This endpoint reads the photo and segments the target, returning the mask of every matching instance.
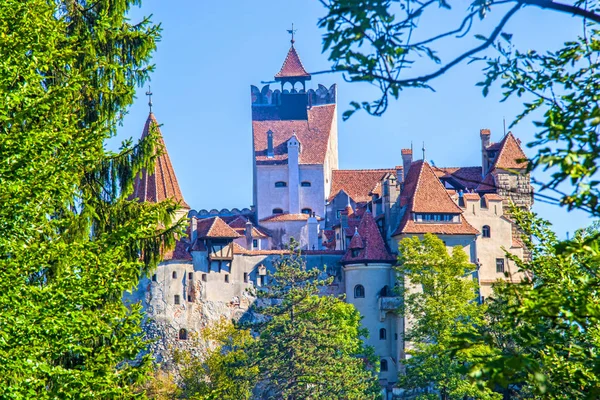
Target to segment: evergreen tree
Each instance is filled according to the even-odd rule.
[[[378,398],[380,389],[375,369],[368,367],[373,364],[372,350],[365,348],[360,336],[366,335],[366,331],[360,328],[360,315],[354,307],[339,298],[320,294],[320,288],[330,284],[332,279],[318,279],[323,272],[319,269],[307,269],[305,263],[292,245],[292,254],[281,259],[276,265],[267,289],[257,292],[261,303],[269,303],[256,310],[265,317],[265,322],[252,326],[259,334],[258,340],[248,348],[252,365],[258,366],[258,389],[262,394],[262,398],[295,400],[306,399],[369,399]]]
[[[483,308],[477,302],[477,282],[470,276],[476,265],[469,263],[468,257],[461,247],[455,247],[450,255],[442,240],[431,234],[425,234],[422,240],[417,237],[403,239],[399,245],[399,265],[396,269],[403,284],[400,294],[404,300],[401,310],[407,321],[407,332],[405,338],[409,357],[403,362],[405,370],[400,376],[399,386],[415,394],[420,399],[460,399],[467,398],[490,399],[501,399],[499,395],[489,390],[480,392],[476,384],[469,382],[461,371],[464,365],[471,363],[480,349],[474,347],[470,353],[464,352],[454,356],[450,351],[454,336],[467,333],[474,333],[477,325],[483,323]]]
[[[150,57],[159,37],[159,27],[146,20],[133,26],[125,17],[131,6],[139,4],[139,0],[5,0],[0,3],[0,99],[0,309],[0,397],[8,399],[38,398],[43,399],[87,398],[124,399],[136,396],[130,387],[146,376],[149,363],[147,355],[132,362],[146,346],[139,326],[142,318],[139,306],[125,307],[121,301],[123,293],[137,285],[140,276],[158,263],[161,249],[173,245],[176,226],[171,223],[176,205],[171,202],[155,205],[127,201],[136,174],[144,167],[150,167],[157,152],[157,136],[154,132],[136,146],[127,141],[117,154],[104,149],[105,140],[112,136],[134,97],[135,86],[148,79]]]

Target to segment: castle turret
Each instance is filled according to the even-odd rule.
[[[180,209],[178,213],[178,217],[185,215],[190,208],[185,201],[182,194],[160,130],[159,125],[152,111],[146,121],[142,135],[144,139],[153,128],[159,133],[158,150],[160,155],[155,162],[154,171],[149,171],[144,168],[136,178],[134,184],[134,191],[131,197],[137,199],[141,202],[160,202],[166,199],[171,199],[180,205]]]
[[[347,250],[341,261],[344,266],[344,271],[347,301],[355,306],[363,317],[362,325],[370,331],[366,344],[372,346],[380,360],[380,379],[395,382],[397,378],[398,346],[401,340],[396,340],[399,330],[399,318],[393,313],[398,306],[392,293],[395,282],[395,273],[392,267],[396,259],[388,252],[385,242],[371,213],[368,209],[363,215],[348,246]]]

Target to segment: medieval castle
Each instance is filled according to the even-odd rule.
[[[308,267],[326,265],[326,274],[336,277],[330,293],[342,294],[359,310],[370,335],[366,341],[380,358],[381,384],[390,387],[396,382],[405,347],[403,336],[405,321],[395,313],[399,300],[393,293],[397,244],[403,237],[436,234],[450,248],[460,245],[470,257],[482,300],[491,293],[491,286],[497,279],[519,279],[503,249],[522,258],[524,250],[506,209],[510,201],[526,209],[532,205],[532,190],[519,140],[510,133],[492,143],[490,130],[480,129],[481,159],[473,166],[441,168],[422,160],[414,160],[412,149],[403,149],[398,156],[398,165],[388,169],[342,170],[338,169],[338,144],[336,86],[306,89],[311,76],[305,69],[292,41],[292,45],[279,72],[275,76],[278,88],[251,86],[253,149],[253,206],[244,209],[193,210],[185,203],[165,147],[152,173],[145,172],[136,180],[135,195],[140,201],[157,202],[171,197],[181,205],[181,215],[189,218],[188,237],[180,240],[151,277],[143,280],[137,290],[129,296],[134,301],[141,301],[153,325],[153,334],[160,338],[154,351],[160,356],[170,344],[185,347],[190,332],[199,331],[212,320],[221,317],[242,318],[253,301],[246,289],[268,285],[268,272],[277,258],[286,253],[285,247],[292,237],[299,242]],[[144,127],[144,136],[156,119],[151,112]]]

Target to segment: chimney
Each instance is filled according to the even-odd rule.
[[[299,165],[300,143],[297,138],[295,132],[294,133],[287,143],[288,161],[288,190],[289,212],[291,214],[300,214],[299,195]]]
[[[403,171],[404,173],[403,180],[404,182],[409,171],[410,166],[412,162],[412,149],[402,149],[401,152],[403,164]]]
[[[319,243],[318,244],[319,225],[314,213],[314,211],[307,221],[308,237],[308,250],[320,250]]]
[[[489,168],[489,159],[487,151],[487,147],[491,144],[491,134],[490,129],[481,129],[480,132],[481,143],[482,161],[482,174],[484,178],[486,176]]]
[[[397,185],[401,184],[404,180],[404,177],[403,166],[397,166],[395,167],[396,173],[396,183]]]
[[[253,249],[253,242],[252,233],[253,227],[252,223],[249,219],[246,223],[245,228],[246,247],[249,251]]]
[[[273,140],[273,133],[270,129],[267,133],[267,157],[271,158],[274,157]]]

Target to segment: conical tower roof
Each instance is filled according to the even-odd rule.
[[[171,199],[179,204],[183,209],[190,209],[183,197],[160,130],[154,114],[150,112],[144,127],[142,138],[146,137],[149,133],[151,125],[154,125],[158,130],[160,137],[158,144],[162,150],[162,154],[156,159],[154,171],[150,173],[145,169],[136,177],[132,198],[136,198],[141,202],[160,202],[166,199]]]
[[[393,264],[395,259],[386,248],[385,242],[380,232],[376,222],[368,209],[363,215],[349,246],[348,250],[341,260],[343,264],[356,263],[380,262]]]
[[[305,69],[293,44],[292,45],[285,59],[280,71],[275,75],[275,80],[280,80],[292,78],[303,78],[306,80],[310,79],[311,76]]]

